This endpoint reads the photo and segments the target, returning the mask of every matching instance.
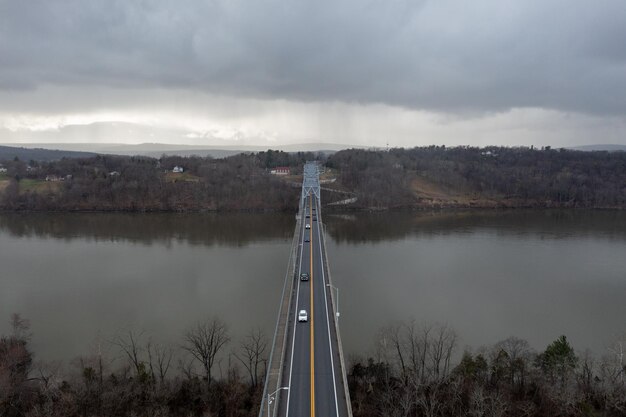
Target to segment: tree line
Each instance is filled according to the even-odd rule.
[[[17,210],[177,211],[295,210],[298,206],[299,190],[271,175],[268,170],[281,164],[294,167],[296,173],[307,159],[315,156],[307,153],[288,154],[280,151],[268,151],[254,154],[241,154],[225,158],[164,156],[160,158],[110,156],[100,155],[89,158],[65,158],[58,161],[43,162],[31,161],[27,163],[18,159],[3,162],[9,182],[0,195],[0,209]],[[171,172],[175,166],[181,166],[185,172],[175,175]],[[39,181],[38,186],[33,186],[33,181]],[[44,180],[46,187],[40,187]]]
[[[452,191],[470,196],[476,200],[475,205],[521,207],[563,207],[626,208],[626,152],[611,152],[603,151],[587,152],[562,149],[513,147],[458,147],[430,146],[407,149],[400,148],[384,151],[351,149],[338,152],[330,156],[326,163],[327,167],[337,170],[340,184],[358,194],[357,207],[418,207],[427,205],[426,201],[415,195],[411,188],[412,181],[419,178],[429,181],[443,191]]]
[[[24,417],[151,416],[256,416],[260,407],[269,349],[267,337],[259,329],[252,329],[238,344],[232,340],[227,324],[217,317],[198,323],[185,332],[179,346],[168,346],[152,342],[145,334],[129,331],[106,341],[100,341],[94,353],[74,360],[72,372],[64,372],[59,365],[35,361],[35,357],[30,347],[31,335],[28,321],[15,313],[11,319],[11,334],[0,337],[0,415],[4,417]],[[112,357],[102,352],[113,348]]]
[[[351,365],[348,377],[354,417],[407,417],[482,416],[486,417],[593,416],[617,417],[626,415],[626,363],[623,357],[626,341],[626,334],[610,347],[607,355],[597,358],[589,352],[577,353],[564,335],[560,336],[540,352],[534,351],[526,340],[511,337],[474,352],[466,350],[456,364],[452,363],[459,344],[455,331],[447,326],[417,323],[412,321],[387,325],[378,336],[375,356],[365,359],[355,359]]]
[[[7,171],[0,187],[0,210],[71,210],[178,211],[297,210],[299,193],[296,187],[271,175],[269,171],[278,166],[289,166],[293,174],[301,174],[304,161],[316,159],[337,175],[337,182],[331,186],[358,198],[349,208],[366,209],[453,207],[543,207],[626,208],[626,152],[584,151],[524,148],[490,147],[460,147],[430,146],[407,149],[375,150],[348,149],[329,155],[275,151],[241,154],[225,158],[166,156],[160,158],[107,156],[101,155],[89,158],[67,158],[57,161],[45,162],[13,160],[2,162]],[[454,196],[441,198],[421,194],[415,187],[421,181],[426,181],[440,194]],[[47,178],[62,179],[56,186],[40,187],[22,180],[43,181]],[[326,192],[323,202],[346,197]],[[171,171],[176,166],[184,167],[184,174],[172,175]]]
[[[591,416],[618,417],[626,414],[626,334],[615,339],[605,355],[598,357],[589,352],[576,352],[565,336],[560,336],[539,352],[532,349],[526,340],[510,337],[492,345],[458,355],[459,339],[450,326],[406,321],[392,323],[382,328],[376,336],[374,354],[368,357],[355,356],[351,361],[347,378],[354,417],[451,417],[479,416],[490,417]],[[29,322],[17,314],[11,317],[11,334],[0,337],[0,413],[3,417],[42,416],[60,417],[105,416],[255,416],[259,412],[269,350],[268,338],[259,330],[253,329],[237,344],[232,340],[227,324],[217,317],[200,322],[183,333],[179,346],[166,346],[152,342],[145,334],[129,331],[97,345],[96,352],[73,361],[74,372],[65,373],[56,365],[37,362],[30,347]],[[115,349],[113,357],[102,353],[104,344]]]

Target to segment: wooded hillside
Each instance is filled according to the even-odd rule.
[[[325,168],[322,203],[345,200],[346,204],[332,206],[333,209],[399,209],[461,207],[542,207],[626,208],[626,152],[588,151],[493,147],[485,148],[431,146],[422,148],[381,150],[344,150],[330,156],[272,151],[237,155],[225,158],[165,156],[159,159],[144,157],[98,156],[28,164],[18,159],[3,161],[0,174],[0,209],[13,210],[231,211],[248,210],[297,210],[302,166],[306,160],[318,159]],[[279,166],[291,167],[291,175],[280,177],[271,174],[271,169]],[[183,172],[174,172],[175,167],[181,167]]]
[[[626,208],[626,152],[589,152],[566,150],[492,147],[486,148],[432,146],[412,149],[393,149],[389,151],[347,150],[329,156],[326,166],[337,171],[339,186],[355,192],[358,199],[354,206],[375,208],[404,207],[570,207]]]
[[[284,165],[301,166],[306,158],[313,158],[312,154],[286,154],[282,152],[269,151],[247,155],[242,154],[222,159],[194,157],[163,157],[159,159],[144,157],[97,156],[91,158],[67,159],[30,165],[18,160],[3,161],[6,171],[0,178],[1,189],[0,208],[12,210],[74,210],[181,211],[286,210],[296,210],[300,190],[270,174],[270,169],[278,164]],[[181,167],[183,172],[174,172],[175,167]]]

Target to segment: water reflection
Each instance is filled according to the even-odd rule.
[[[295,222],[294,216],[280,213],[258,214],[235,213],[221,214],[212,213],[198,214],[146,213],[142,214],[128,213],[4,213],[0,215],[0,233],[5,232],[17,237],[55,238],[68,240],[73,238],[116,241],[123,240],[139,243],[165,242],[175,240],[183,240],[194,245],[217,245],[240,246],[260,240],[283,239],[292,239]]]
[[[39,359],[67,361],[91,351],[91,344],[97,336],[106,339],[125,329],[147,332],[154,340],[176,345],[180,343],[183,332],[199,320],[215,316],[223,318],[230,325],[234,341],[254,327],[260,327],[270,335],[274,325],[295,223],[294,215],[285,214],[50,214],[36,213],[0,214],[0,335],[9,332],[8,320],[11,313],[18,312],[32,321],[34,347]]]
[[[504,235],[531,235],[555,239],[579,236],[601,236],[607,238],[626,239],[626,212],[621,211],[577,210],[511,210],[499,211],[452,211],[338,214],[327,214],[324,219],[329,233],[337,243],[370,243],[401,239],[423,235],[444,235],[490,231]]]

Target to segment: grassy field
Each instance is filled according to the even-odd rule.
[[[54,192],[58,191],[61,186],[61,182],[48,182],[43,180],[29,179],[22,179],[19,183],[20,188],[20,192],[32,192],[39,193],[50,192]]]
[[[181,181],[190,182],[199,182],[200,178],[191,174],[186,172],[180,173],[167,172],[165,177],[167,182],[177,182]]]

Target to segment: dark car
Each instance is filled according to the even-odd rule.
[[[308,281],[309,279],[309,274],[307,273],[301,273],[300,278],[301,281]]]
[[[304,242],[310,242],[310,238],[308,236],[304,238]]]

